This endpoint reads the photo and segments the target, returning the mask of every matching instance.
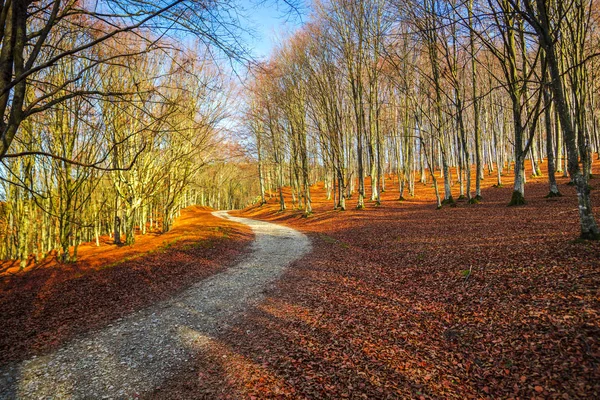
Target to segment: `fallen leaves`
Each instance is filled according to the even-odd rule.
[[[246,216],[273,220],[302,229],[312,237],[313,253],[296,262],[277,285],[266,292],[265,300],[220,336],[218,341],[147,398],[367,398],[600,398],[600,296],[600,243],[574,241],[579,228],[573,188],[560,186],[566,196],[551,202],[542,198],[548,190],[543,180],[527,184],[528,206],[507,209],[511,188],[485,188],[483,202],[473,206],[459,201],[458,207],[435,210],[430,187],[420,186],[416,198],[396,203],[398,192],[388,187],[381,206],[355,211],[333,211],[321,186],[312,191],[315,215],[301,219],[301,211],[278,212],[275,198],[265,206],[243,211]],[[55,307],[37,314],[24,308],[36,302],[35,294],[40,290],[31,282],[32,298],[18,298],[32,323],[19,326],[27,336],[19,343],[50,343],[57,329],[48,329],[58,322],[66,326],[67,337],[81,320],[72,311],[54,319]],[[173,256],[172,273],[156,281],[152,288],[162,297],[189,278],[185,268],[177,269],[178,256]],[[100,275],[118,296],[105,300],[106,314],[116,302],[133,302],[118,289],[123,284],[110,275]],[[215,263],[235,245],[217,241],[214,250],[202,248],[202,254]],[[58,304],[76,311],[79,292],[67,291]],[[83,280],[76,287],[98,287],[98,282]],[[128,283],[149,278],[144,274],[127,278]],[[598,204],[598,193],[593,191],[593,199]],[[139,267],[133,260],[126,265]]]
[[[362,211],[333,212],[321,186],[312,190],[315,212],[311,218],[300,218],[301,211],[278,213],[275,198],[268,205],[244,211],[243,215],[281,222],[304,230],[313,240],[313,253],[296,263],[262,303],[221,337],[228,349],[250,361],[244,365],[231,365],[228,371],[214,371],[208,380],[196,381],[192,394],[210,390],[213,398],[398,398],[592,398],[600,396],[600,372],[597,366],[600,354],[599,285],[600,243],[572,242],[578,231],[574,191],[561,186],[566,196],[550,203],[543,198],[548,188],[543,182],[527,184],[528,205],[518,208],[506,208],[511,188],[486,188],[482,203],[435,210],[430,187],[420,186],[416,199],[396,203],[397,191],[387,189],[382,205]],[[174,377],[164,398],[177,398],[179,383],[191,379],[186,375]],[[256,383],[265,370],[281,379],[277,384]],[[219,384],[225,377],[237,377],[235,386]],[[194,373],[205,369],[207,361],[201,356]]]
[[[22,359],[56,348],[75,335],[104,326],[112,321],[153,303],[167,298],[193,284],[227,267],[234,259],[245,251],[252,239],[251,231],[245,226],[212,216],[210,212],[196,206],[182,212],[172,231],[157,239],[154,247],[147,243],[124,250],[131,253],[141,249],[147,253],[125,260],[115,260],[113,252],[120,254],[121,250],[115,246],[106,246],[94,250],[94,257],[105,260],[111,268],[105,268],[97,263],[88,264],[83,250],[84,261],[74,264],[49,266],[30,270],[15,276],[5,276],[0,283],[0,311],[2,309],[0,335],[0,363]],[[170,244],[167,249],[161,245],[166,239]]]

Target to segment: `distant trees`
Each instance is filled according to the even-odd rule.
[[[291,183],[297,195],[296,176],[320,178],[333,190],[333,207],[347,209],[346,200],[357,194],[356,208],[366,207],[367,194],[376,206],[390,176],[397,177],[402,200],[406,186],[411,194],[418,171],[422,182],[432,181],[440,206],[453,202],[451,186],[458,181],[461,196],[472,202],[481,201],[481,180],[490,174],[502,186],[502,173],[512,167],[514,177],[512,198],[506,201],[511,205],[524,204],[526,176],[538,176],[546,158],[551,195],[560,195],[553,173],[562,171],[567,153],[570,177],[578,192],[582,238],[598,238],[598,230],[590,205],[588,180],[591,173],[592,154],[599,151],[600,138],[597,116],[598,92],[592,89],[598,50],[598,11],[592,0],[483,0],[456,1],[430,0],[420,2],[324,0],[315,3],[314,19],[285,43],[264,68],[257,69],[250,97],[254,106],[249,123],[262,133],[260,149],[261,168],[265,168],[265,159],[276,164],[280,174],[275,182],[284,205],[280,186]],[[298,163],[304,152],[289,135],[289,113],[294,101],[281,93],[298,93],[294,119],[302,122],[310,163]],[[438,195],[438,179],[444,179],[443,196]],[[475,192],[472,196],[472,165],[475,173]],[[370,191],[366,191],[365,178],[370,176]],[[272,132],[283,132],[284,140]],[[530,162],[531,170],[526,172],[526,161]]]
[[[4,186],[6,219],[8,223],[2,233],[2,258],[20,258],[25,263],[30,253],[40,256],[58,247],[62,261],[75,261],[79,242],[97,240],[100,235],[111,233],[115,242],[134,243],[136,232],[143,233],[156,229],[167,232],[180,208],[196,203],[215,204],[212,192],[225,193],[225,188],[202,186],[203,176],[220,157],[218,123],[225,115],[224,90],[212,94],[215,85],[226,84],[210,63],[200,64],[190,58],[170,57],[156,53],[151,56],[128,60],[129,65],[108,66],[98,75],[79,81],[83,85],[119,87],[124,94],[112,99],[101,98],[92,100],[81,97],[70,98],[39,114],[24,121],[17,141],[11,145],[20,157],[6,156]],[[54,155],[47,157],[36,152],[28,153],[32,147]],[[164,67],[171,69],[165,76]]]
[[[247,203],[253,189],[247,159],[225,138],[222,121],[229,116],[228,103],[232,96],[232,84],[214,60],[216,53],[241,60],[247,55],[238,42],[239,21],[234,7],[229,1],[159,0],[152,2],[133,0],[103,0],[95,2],[14,0],[0,2],[0,172],[0,259],[18,259],[24,267],[32,255],[37,260],[56,250],[59,259],[65,262],[76,261],[78,245],[86,240],[100,244],[100,235],[110,235],[116,243],[133,244],[136,236],[152,230],[168,231],[181,208],[193,204],[221,207],[240,207]]]

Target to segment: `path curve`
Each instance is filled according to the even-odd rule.
[[[289,264],[310,251],[310,241],[305,235],[291,228],[266,222],[230,216],[226,211],[216,211],[213,215],[248,225],[255,235],[251,253],[236,265],[198,283],[170,300],[159,303],[116,321],[104,328],[71,341],[55,352],[0,368],[0,399],[55,398],[132,398],[157,388],[205,344],[221,332],[251,304],[256,304],[261,298],[265,288],[276,281]]]

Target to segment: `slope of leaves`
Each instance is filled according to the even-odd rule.
[[[245,251],[253,236],[248,227],[212,216],[209,210],[198,207],[190,207],[184,210],[171,231],[162,235],[141,236],[134,246],[118,246],[105,244],[98,249],[90,245],[82,247],[80,261],[73,264],[59,264],[54,260],[16,275],[5,274],[0,281],[0,308],[1,312],[0,345],[0,363],[23,359],[28,356],[42,354],[59,346],[73,336],[104,326],[108,323],[127,314],[166,298],[215,273],[226,267]]]
[[[431,186],[419,185],[416,197],[399,203],[390,179],[380,207],[370,203],[365,211],[334,212],[321,187],[312,188],[316,213],[309,218],[301,218],[301,211],[278,212],[275,197],[265,206],[245,210],[242,215],[277,221],[299,228],[312,237],[313,253],[295,263],[278,285],[267,293],[267,299],[221,337],[199,349],[197,359],[161,389],[151,394],[150,398],[596,398],[600,396],[600,299],[597,293],[600,281],[600,242],[579,242],[576,196],[573,188],[560,181],[564,198],[544,199],[548,189],[544,179],[535,179],[526,186],[527,206],[507,208],[512,189],[491,187],[494,177],[485,179],[484,202],[472,206],[464,202],[436,211]],[[597,190],[593,192],[593,202],[600,204]]]

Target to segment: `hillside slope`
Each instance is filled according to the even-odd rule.
[[[72,337],[90,330],[103,327],[112,321],[161,300],[166,299],[195,283],[227,267],[246,251],[253,238],[251,231],[247,226],[218,218],[212,215],[210,210],[199,207],[190,207],[184,210],[171,231],[162,235],[154,234],[139,237],[134,246],[118,246],[105,243],[100,247],[85,244],[80,251],[79,262],[72,264],[59,264],[54,259],[18,274],[2,274],[0,282],[0,308],[2,312],[0,334],[0,363],[22,360],[28,356],[42,354],[58,347]]]
[[[600,300],[597,292],[600,282],[600,243],[577,241],[578,225],[575,191],[562,178],[559,186],[565,197],[546,200],[547,186],[543,178],[531,180],[526,187],[527,206],[507,208],[512,188],[492,188],[495,178],[486,178],[481,205],[460,204],[436,211],[432,187],[418,184],[417,196],[405,202],[396,201],[399,192],[388,187],[381,206],[367,205],[367,210],[334,211],[320,186],[312,189],[315,212],[310,218],[301,218],[302,211],[278,212],[275,197],[265,205],[244,210],[239,215],[279,222],[301,229],[313,239],[313,253],[294,264],[290,271],[268,295],[267,299],[208,351],[200,355],[196,363],[152,397],[267,398],[560,398],[592,398],[600,396]],[[600,210],[598,191],[593,191],[596,210]]]

